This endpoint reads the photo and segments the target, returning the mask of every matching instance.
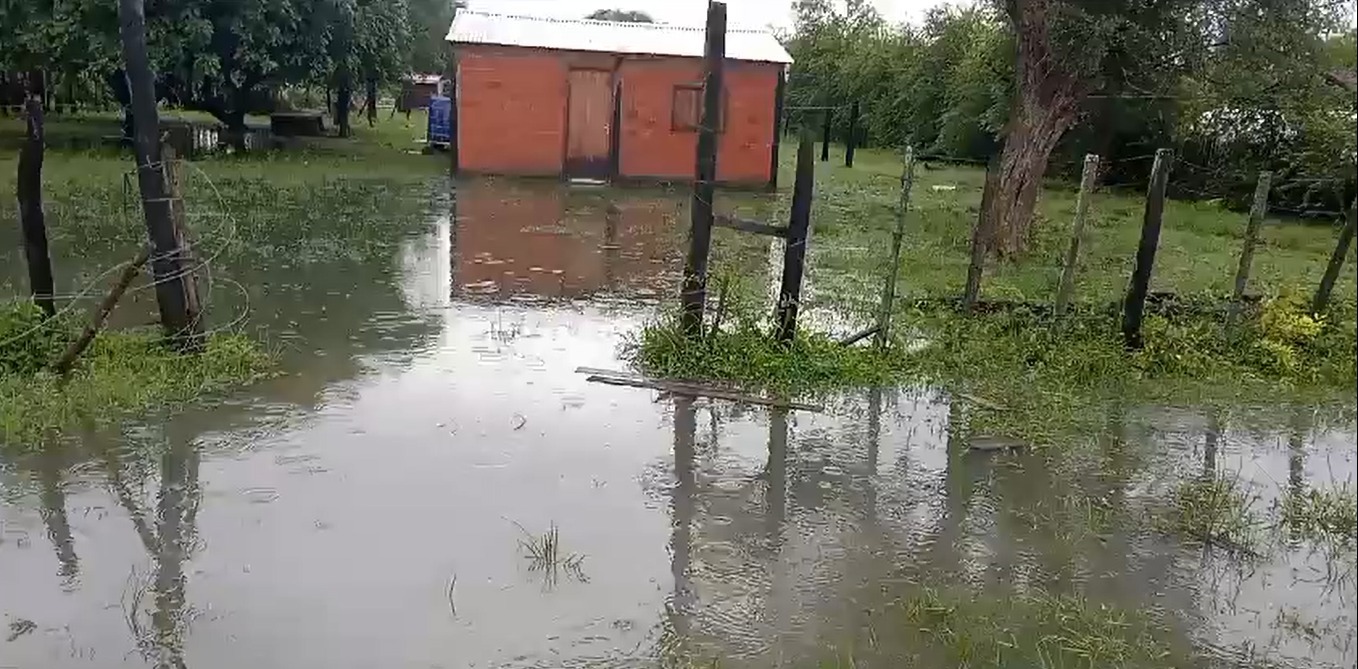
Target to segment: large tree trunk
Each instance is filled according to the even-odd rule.
[[[1049,32],[1049,10],[1054,0],[1010,0],[1009,10],[1017,44],[1016,73],[1016,98],[1006,132],[997,185],[985,219],[990,230],[989,250],[999,256],[1011,256],[1024,251],[1031,232],[1034,210],[1052,151],[1064,134],[1077,120],[1084,87],[1077,77],[1065,67],[1052,49]]]

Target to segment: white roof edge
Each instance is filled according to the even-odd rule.
[[[666,24],[539,17],[469,10],[458,10],[444,40],[454,44],[474,44],[613,53],[702,57],[705,28]],[[727,29],[727,59],[788,64],[794,60],[770,31],[757,29]]]

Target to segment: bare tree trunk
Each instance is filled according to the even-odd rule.
[[[377,99],[378,95],[377,84],[377,80],[371,76],[366,79],[366,97],[365,104],[368,123],[370,127],[374,127],[377,119]]]
[[[352,89],[346,73],[342,78],[337,94],[336,104],[338,133],[340,137],[351,137],[350,115],[352,102]]]
[[[1010,18],[1014,26],[1018,46],[1016,62],[1016,98],[1007,128],[996,190],[987,213],[994,235],[989,248],[997,255],[1008,256],[1020,253],[1025,249],[1032,227],[1034,210],[1052,151],[1064,134],[1078,118],[1079,104],[1084,94],[1082,83],[1062,63],[1051,47],[1048,16],[1052,0],[1016,0],[1009,3]]]
[[[151,260],[163,330],[176,346],[182,350],[192,350],[198,345],[201,333],[201,324],[190,316],[182,251],[172,221],[171,203],[162,165],[156,97],[146,46],[144,9],[143,0],[119,0],[120,33],[125,66],[128,78],[134,122],[134,144],[138,183],[147,230],[153,249]]]
[[[31,88],[25,103],[26,128],[27,132],[18,163],[16,179],[21,233],[33,301],[48,318],[56,313],[54,298],[54,280],[42,199],[42,176],[45,148],[43,109],[39,92]]]

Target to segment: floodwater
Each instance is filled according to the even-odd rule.
[[[968,453],[964,409],[939,391],[923,388],[862,390],[831,398],[824,413],[785,412],[588,383],[576,367],[623,368],[619,350],[677,282],[682,197],[649,191],[573,193],[561,186],[498,181],[429,184],[428,223],[393,240],[378,260],[318,259],[281,268],[244,258],[214,269],[214,285],[244,284],[243,292],[214,291],[213,314],[245,314],[281,347],[284,375],[212,403],[0,461],[0,667],[260,667],[644,667],[720,658],[722,667],[799,667],[852,656],[857,666],[903,667],[902,658],[932,658],[929,648],[903,647],[888,605],[925,587],[962,589],[998,601],[1036,592],[1079,593],[1099,604],[1165,612],[1176,636],[1219,666],[1354,666],[1355,614],[1353,569],[1337,574],[1324,556],[1298,549],[1250,565],[1220,551],[1177,543],[1140,520],[1162,506],[1177,475],[1215,469],[1238,473],[1263,507],[1300,489],[1355,482],[1354,426],[1322,420],[1308,407],[1265,407],[1222,416],[1190,408],[1109,407],[1108,429],[1083,448],[1061,453]],[[522,544],[554,527],[573,568],[539,569]],[[143,294],[123,318],[146,319],[153,308]],[[59,260],[61,266],[112,264],[111,258]]]

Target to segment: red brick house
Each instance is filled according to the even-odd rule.
[[[501,15],[463,10],[457,14],[446,39],[452,44],[455,69],[454,139],[452,148],[457,169],[467,172],[651,180],[688,180],[693,175],[701,100],[703,29],[659,24],[554,19]],[[727,30],[723,112],[719,134],[718,177],[723,183],[774,184],[776,173],[778,137],[786,66],[792,59],[772,34],[765,31]]]

